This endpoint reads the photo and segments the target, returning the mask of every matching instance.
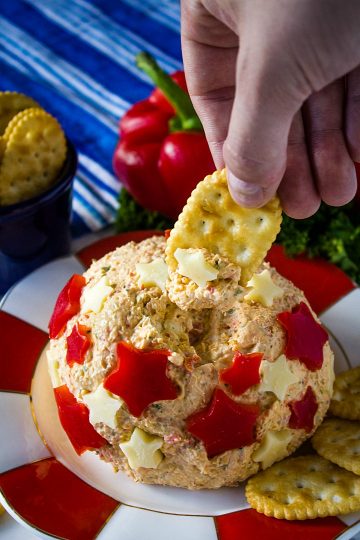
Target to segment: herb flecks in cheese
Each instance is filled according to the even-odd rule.
[[[269,391],[274,393],[280,401],[285,399],[289,386],[298,382],[299,382],[298,377],[291,371],[289,362],[284,355],[280,355],[274,362],[262,361],[260,366],[261,382],[259,388],[260,393]]]
[[[115,396],[104,388],[101,383],[96,390],[83,396],[83,400],[89,410],[89,420],[92,425],[99,423],[103,423],[113,429],[117,429],[116,416],[117,412],[123,404],[123,400],[119,397]]]
[[[181,275],[187,277],[196,283],[200,287],[206,287],[207,282],[210,281],[216,280],[218,275],[219,271],[206,261],[204,255],[201,251],[190,251],[186,249],[177,248],[174,254],[174,256],[178,263],[177,272]]]
[[[158,258],[149,263],[140,263],[136,264],[136,271],[138,275],[138,283],[140,286],[149,287],[156,286],[160,288],[164,293],[165,289],[165,284],[168,277],[168,266],[162,258]]]
[[[157,468],[163,458],[163,455],[160,449],[163,444],[163,440],[161,437],[153,436],[139,428],[135,428],[131,436],[130,440],[119,445],[128,460],[129,465],[132,469],[136,469],[140,467],[149,468]]]
[[[91,311],[95,313],[99,313],[102,309],[105,301],[109,295],[113,292],[113,290],[109,283],[107,276],[102,276],[98,282],[90,288],[86,287],[82,295],[82,299],[83,299],[81,311],[85,313]]]
[[[247,288],[252,288],[244,297],[245,301],[250,302],[257,302],[261,303],[264,307],[271,307],[275,298],[280,298],[283,294],[283,289],[278,286],[273,282],[270,271],[267,268],[260,273],[254,275],[247,284]]]
[[[255,462],[261,462],[263,470],[264,469],[270,466],[275,462],[283,458],[288,454],[287,447],[292,438],[292,435],[290,430],[285,429],[280,431],[270,431],[266,433],[259,446],[252,456]]]

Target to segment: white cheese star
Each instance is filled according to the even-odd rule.
[[[260,366],[261,382],[259,387],[259,391],[262,392],[270,391],[274,393],[279,400],[284,400],[290,385],[299,382],[298,376],[294,375],[289,366],[290,364],[284,355],[280,355],[275,362],[262,361]]]
[[[260,303],[266,307],[271,307],[273,303],[274,298],[278,298],[282,296],[284,291],[273,282],[270,271],[267,268],[260,273],[254,275],[247,284],[247,286],[252,288],[244,297],[245,300],[249,302],[251,301]]]
[[[94,392],[87,393],[82,398],[89,410],[89,420],[92,425],[99,423],[103,423],[114,429],[117,427],[116,418],[116,414],[124,402],[121,398],[115,396],[104,388],[101,383]]]
[[[110,294],[113,290],[109,283],[107,276],[103,276],[95,285],[90,288],[86,288],[82,296],[83,300],[81,311],[85,312],[92,311],[95,313],[99,313],[103,307],[105,301]]]
[[[270,466],[275,462],[283,458],[287,455],[287,447],[292,438],[291,431],[285,429],[280,431],[271,431],[267,432],[256,451],[254,452],[252,457],[255,462],[261,462],[263,470],[264,469]]]
[[[49,373],[53,389],[58,387],[63,385],[59,373],[59,361],[51,350],[48,350],[46,354],[47,354],[48,372]]]
[[[165,284],[168,277],[168,267],[164,260],[160,258],[158,258],[149,263],[140,263],[136,264],[136,271],[139,276],[138,281],[139,285],[147,287],[158,286],[164,293],[165,289]]]
[[[130,466],[132,469],[136,469],[140,467],[149,468],[157,468],[164,456],[160,450],[164,440],[160,437],[153,436],[144,431],[139,428],[135,428],[131,436],[130,440],[119,445],[121,449],[127,458]]]
[[[177,248],[174,254],[174,256],[178,263],[178,267],[177,272],[193,281],[200,287],[205,287],[208,281],[212,281],[216,279],[219,271],[216,269],[205,260],[204,254],[200,251],[191,252],[187,249]]]

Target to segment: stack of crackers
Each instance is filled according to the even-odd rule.
[[[251,507],[265,515],[281,519],[299,520],[344,514],[360,510],[360,366],[340,374],[335,380],[333,398],[330,405],[329,412],[337,417],[325,419],[312,438],[312,445],[319,455],[313,455],[294,457],[283,460],[251,478],[246,485],[246,497]]]
[[[55,118],[41,108],[39,104],[26,95],[14,92],[0,92],[0,206],[10,205],[36,196],[50,188],[56,182],[66,157],[67,148],[65,136],[61,127]]]

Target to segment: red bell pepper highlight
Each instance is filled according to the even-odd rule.
[[[166,373],[168,362],[169,351],[165,350],[150,350],[152,351],[138,349],[129,344],[122,341],[117,344],[117,364],[115,367],[105,379],[103,385],[109,391],[123,399],[132,415],[139,417],[148,406],[156,401],[176,399],[178,394],[176,386],[168,377]]]
[[[80,455],[85,451],[103,447],[108,441],[99,435],[89,421],[89,411],[85,405],[77,401],[66,385],[54,388],[54,392],[61,424],[77,454]]]
[[[52,340],[60,336],[63,332],[68,321],[69,320],[80,311],[80,302],[81,292],[86,283],[85,279],[82,275],[74,274],[67,283],[58,296],[49,324],[49,335]]]
[[[166,229],[164,232],[165,239],[168,239],[170,237],[171,229]]]
[[[293,308],[292,312],[283,312],[278,314],[277,318],[281,325],[285,328],[287,338],[285,350],[286,357],[290,359],[299,359],[310,371],[315,371],[321,368],[323,363],[323,347],[328,339],[328,334],[318,322],[314,318],[307,304],[303,302]]]
[[[84,363],[86,353],[91,345],[90,330],[87,326],[79,324],[75,324],[73,328],[71,334],[66,338],[67,346],[67,350],[66,361],[71,368],[75,363],[82,364]]]
[[[178,216],[191,192],[199,181],[214,170],[215,166],[199,119],[196,114],[187,91],[183,75],[175,74],[171,77],[162,70],[148,53],[141,53],[136,58],[137,64],[152,80],[158,88],[149,98],[138,103],[129,109],[120,122],[120,140],[115,150],[113,161],[114,171],[125,187],[140,205],[148,209],[157,211],[174,219]]]
[[[298,401],[294,401],[289,403],[291,414],[289,421],[289,427],[295,429],[303,429],[307,432],[311,432],[314,426],[314,418],[318,408],[316,397],[312,389],[309,385],[303,397]]]
[[[217,388],[214,392],[210,403],[206,408],[188,417],[186,421],[187,429],[191,434],[202,441],[206,449],[208,457],[211,458],[228,450],[239,448],[252,444],[255,440],[255,427],[256,421],[260,413],[260,408],[256,405],[248,405],[237,403],[226,395],[221,389]]]

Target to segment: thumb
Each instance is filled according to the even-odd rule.
[[[270,70],[266,73],[247,69],[249,62],[241,62],[240,57],[238,61],[236,90],[227,137],[224,144],[223,153],[224,160],[227,170],[229,189],[235,201],[243,206],[258,207],[263,205],[274,196],[285,172],[289,131],[294,116],[301,105],[299,98],[288,88],[289,82]]]

